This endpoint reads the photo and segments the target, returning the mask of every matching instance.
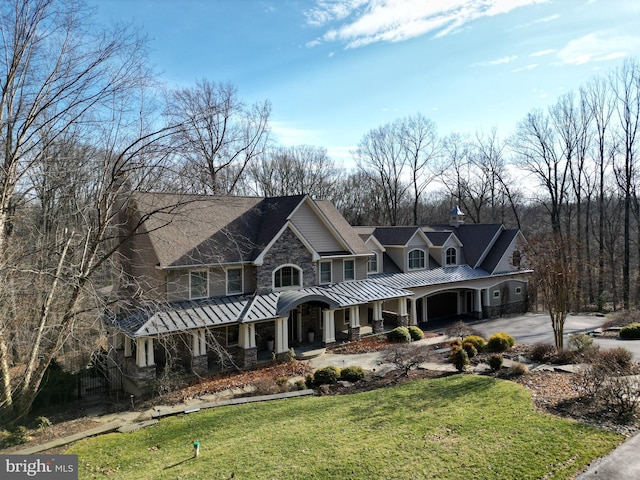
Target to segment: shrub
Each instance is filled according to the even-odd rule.
[[[420,340],[424,339],[424,334],[423,330],[416,326],[412,326],[414,325],[408,327],[408,331],[410,335],[411,340],[414,341]]]
[[[457,321],[446,328],[444,332],[446,336],[453,337],[459,337],[464,338],[471,335],[479,335],[478,331],[461,321]]]
[[[305,378],[304,382],[307,388],[312,389],[315,387],[314,380],[314,376],[312,373],[308,373],[305,377]]]
[[[536,343],[532,348],[530,352],[530,358],[533,362],[540,363],[550,362],[556,353],[556,349],[553,345],[541,343]]]
[[[462,342],[460,339],[457,339],[450,341],[449,344],[451,350],[458,349],[462,348]]]
[[[568,349],[564,349],[557,352],[553,358],[553,363],[561,365],[570,364],[576,363],[576,356],[577,358],[576,352]]]
[[[314,385],[319,386],[325,384],[335,384],[340,377],[340,369],[335,366],[326,366],[315,371],[313,378],[314,378]]]
[[[416,368],[422,363],[429,361],[433,358],[433,350],[427,345],[413,345],[403,344],[388,349],[383,352],[380,360],[384,363],[391,363],[400,371],[402,375],[407,376],[411,370]]]
[[[631,369],[633,357],[632,352],[622,347],[617,347],[617,348],[601,351],[595,356],[591,363],[597,363],[612,373],[621,372],[626,372]]]
[[[462,343],[462,348],[467,354],[469,358],[473,358],[473,357],[477,356],[478,352],[475,346],[472,342],[469,342],[465,340],[463,344]]]
[[[593,338],[588,335],[584,334],[574,334],[569,336],[569,342],[568,340],[569,347],[575,350],[580,353],[584,352],[591,349],[599,347],[596,345],[594,345]]]
[[[306,384],[306,380],[300,380],[302,379],[295,381],[295,388],[300,391],[305,389],[308,388]]]
[[[38,416],[34,421],[34,427],[42,430],[45,430],[52,425],[52,423],[48,418],[43,416]]]
[[[515,345],[515,339],[507,333],[503,332],[497,332],[492,335],[489,339],[487,343],[487,347],[490,351],[498,353],[503,352],[509,349]]]
[[[622,327],[619,333],[620,338],[627,339],[636,339],[640,338],[640,323],[632,323],[628,325],[623,327]]]
[[[340,374],[340,379],[345,381],[354,382],[364,379],[365,373],[361,366],[349,366],[341,369]]]
[[[477,351],[477,352],[481,352],[485,349],[486,345],[486,342],[484,338],[480,336],[476,335],[469,335],[464,338],[464,343],[468,342],[473,344],[473,345]]]
[[[464,372],[470,364],[469,357],[467,353],[464,349],[460,348],[461,349],[456,349],[452,351],[450,358],[452,363],[459,372]]]
[[[516,376],[520,376],[525,375],[529,373],[529,370],[526,364],[518,362],[515,362],[509,369],[509,375]]]
[[[25,444],[30,440],[29,439],[26,426],[17,426],[11,430],[4,440],[4,448]]]
[[[278,377],[275,382],[278,386],[282,387],[287,385],[288,383],[288,378],[286,377]]]
[[[411,336],[407,327],[397,327],[388,333],[387,336],[388,340],[393,343],[403,343],[411,341]]]
[[[498,371],[501,367],[502,369],[503,361],[503,356],[499,354],[492,354],[489,358],[488,362],[490,367],[493,372]]]

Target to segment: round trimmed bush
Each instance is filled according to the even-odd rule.
[[[556,347],[550,344],[536,343],[532,348],[529,356],[532,361],[537,363],[550,362],[554,356],[557,352]]]
[[[486,342],[484,338],[480,336],[476,335],[471,335],[464,337],[464,343],[472,343],[475,348],[477,352],[482,352],[486,346]]]
[[[473,358],[473,357],[477,356],[478,352],[475,346],[472,342],[469,342],[465,341],[462,345],[462,349],[466,352],[469,358]]]
[[[593,338],[586,334],[581,333],[577,334],[569,335],[569,339],[568,341],[569,347],[581,353],[594,348],[594,343]]]
[[[323,367],[315,371],[313,379],[315,386],[319,386],[325,384],[335,384],[340,377],[340,370],[337,366],[329,366]]]
[[[467,353],[462,347],[458,349],[452,350],[451,356],[450,358],[452,363],[459,372],[464,372],[470,364],[469,357]]]
[[[625,339],[640,339],[640,323],[632,323],[623,327],[622,327],[619,333],[619,337]]]
[[[341,368],[331,365],[324,367],[320,368],[314,372],[314,384],[317,386],[324,384],[333,384],[337,382],[340,378],[341,374]]]
[[[490,351],[499,353],[507,350],[515,345],[515,339],[511,336],[505,332],[497,332],[490,337],[487,343],[487,347]]]
[[[488,362],[491,369],[494,372],[502,368],[503,362],[503,356],[499,354],[492,354],[489,358]]]
[[[416,326],[408,326],[408,330],[412,341],[416,341],[419,340],[424,339],[424,334],[423,330]]]
[[[349,366],[341,369],[340,374],[340,380],[352,382],[356,382],[365,378],[365,373],[361,366]]]
[[[403,343],[411,341],[411,336],[407,327],[401,327],[396,328],[392,330],[387,334],[387,338],[390,342],[395,343]]]

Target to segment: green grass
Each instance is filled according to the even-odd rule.
[[[605,455],[624,439],[619,435],[536,412],[532,407],[528,390],[511,382],[470,375],[457,375],[433,380],[424,380],[354,395],[302,398],[222,408],[165,419],[156,425],[131,434],[111,434],[79,442],[66,453],[79,454],[80,478],[139,479],[229,479],[233,473],[235,479],[464,479],[571,479],[595,458]],[[192,442],[201,441],[200,457],[192,458]]]

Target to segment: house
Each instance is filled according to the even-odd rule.
[[[256,365],[260,358],[285,358],[290,348],[311,343],[330,345],[342,340],[358,340],[363,333],[382,332],[385,326],[416,324],[441,315],[473,314],[478,318],[525,308],[526,274],[513,261],[524,239],[520,233],[497,226],[464,225],[461,211],[456,225],[433,227],[351,227],[329,201],[315,200],[305,195],[270,198],[197,196],[134,192],[122,206],[118,228],[127,239],[119,250],[118,309],[108,315],[109,329],[113,332],[109,357],[122,370],[123,388],[137,395],[148,391],[161,373],[175,369],[202,374],[226,360],[244,368]]]

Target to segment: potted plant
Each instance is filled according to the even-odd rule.
[[[314,326],[311,326],[308,331],[308,339],[309,343],[313,343],[314,341],[315,335],[315,331],[313,327]]]

